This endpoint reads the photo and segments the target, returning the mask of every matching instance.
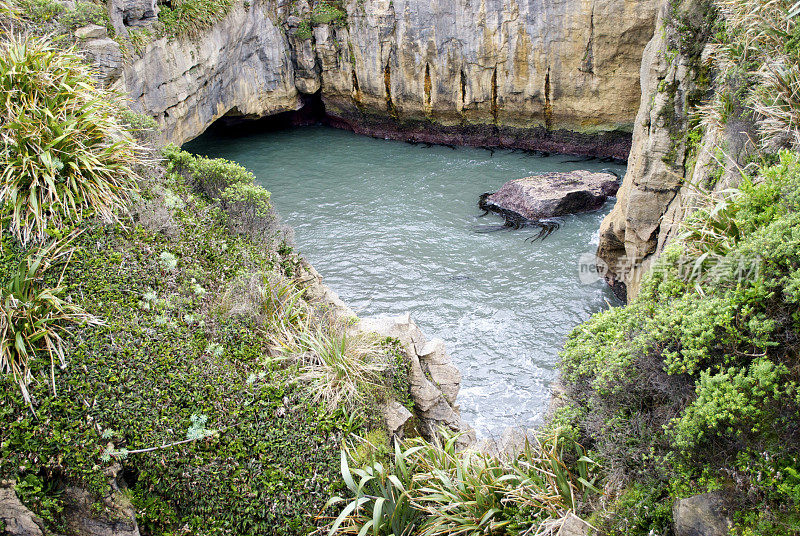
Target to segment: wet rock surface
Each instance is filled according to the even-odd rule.
[[[484,210],[498,213],[506,218],[507,225],[516,225],[529,221],[535,221],[599,209],[609,197],[615,195],[619,187],[617,178],[609,173],[600,173],[585,171],[575,171],[562,173],[554,172],[513,180],[506,183],[496,193],[484,194],[479,201],[479,207]]]

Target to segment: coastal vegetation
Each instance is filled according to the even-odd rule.
[[[800,533],[800,456],[797,424],[800,420],[798,363],[797,268],[799,259],[800,159],[796,151],[800,107],[797,100],[798,19],[791,3],[754,0],[720,0],[707,7],[710,42],[711,60],[695,72],[714,89],[700,100],[693,130],[680,141],[693,146],[689,154],[712,151],[714,169],[705,185],[695,180],[693,198],[679,234],[644,278],[639,294],[627,306],[600,313],[572,333],[563,352],[562,374],[570,399],[555,420],[566,423],[607,470],[605,489],[611,504],[592,519],[604,533],[631,535],[668,534],[672,529],[672,504],[677,499],[711,491],[723,496],[734,534],[784,535]],[[696,32],[685,33],[699,13],[675,7],[673,22],[682,40],[696,39]],[[745,137],[752,132],[746,154],[730,157],[730,143]],[[721,187],[719,181],[738,158],[732,181]],[[714,144],[704,141],[714,132],[726,133]]]
[[[347,323],[305,296],[301,262],[270,204],[270,193],[254,184],[252,175],[232,162],[199,158],[169,147],[161,154],[142,143],[152,122],[116,110],[119,104],[97,87],[79,57],[40,38],[7,37],[0,66],[4,112],[2,126],[2,248],[0,252],[0,354],[2,361],[0,476],[13,481],[21,500],[43,518],[47,531],[72,531],[71,502],[76,486],[90,493],[93,517],[118,519],[121,504],[131,505],[142,532],[167,535],[181,529],[206,533],[304,534],[320,523],[315,517],[339,484],[339,448],[345,436],[383,429],[379,406],[386,397],[407,398],[408,385],[392,344],[347,332]],[[316,397],[322,386],[327,399]],[[348,397],[350,404],[331,404]]]
[[[492,454],[456,449],[458,434],[392,440],[385,429],[381,408],[394,400],[411,410],[408,364],[393,341],[356,330],[355,323],[307,296],[308,272],[274,210],[270,192],[257,185],[252,174],[234,162],[195,156],[174,147],[152,147],[153,119],[130,112],[114,94],[99,87],[80,56],[50,39],[4,35],[0,58],[0,402],[0,475],[53,534],[71,531],[71,491],[80,487],[91,496],[91,516],[114,520],[132,511],[144,534],[422,534],[426,536],[551,533],[578,514],[601,534],[670,535],[674,500],[706,492],[724,494],[735,534],[774,536],[800,533],[800,314],[800,70],[798,8],[787,1],[718,0],[697,10],[711,45],[713,64],[696,70],[703,83],[690,131],[677,133],[697,157],[709,133],[748,124],[757,137],[745,162],[737,163],[737,182],[718,189],[729,148],[722,141],[709,149],[720,155],[713,181],[699,185],[680,232],[644,280],[640,294],[627,305],[600,313],[572,333],[563,351],[562,372],[567,400],[539,435],[528,438],[514,452]],[[0,28],[12,16],[68,32],[90,22],[111,27],[103,6],[81,1],[72,8],[47,0],[0,1]],[[198,38],[235,5],[227,0],[191,0],[161,9],[159,32],[169,37]],[[314,25],[341,22],[346,15],[340,4],[314,3],[295,35],[309,37]],[[700,61],[703,51],[681,9],[673,10],[681,39],[669,53]]]

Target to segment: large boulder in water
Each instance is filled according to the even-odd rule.
[[[609,196],[615,195],[619,187],[617,176],[610,173],[580,170],[569,172],[552,172],[509,181],[496,192],[482,195],[479,202],[480,209],[498,213],[506,217],[507,223],[534,221],[571,214],[599,209]]]

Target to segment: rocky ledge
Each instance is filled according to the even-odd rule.
[[[484,210],[497,213],[505,217],[507,225],[517,225],[527,222],[534,222],[556,217],[599,209],[609,196],[615,195],[619,187],[617,177],[609,173],[580,170],[571,172],[554,172],[513,180],[506,183],[497,192],[483,194],[479,201],[479,207]]]

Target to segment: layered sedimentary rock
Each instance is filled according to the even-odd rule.
[[[653,32],[656,0],[443,0],[435,2],[416,0],[353,0],[345,3],[345,21],[314,26],[311,38],[305,30],[311,7],[303,0],[294,3],[269,1],[235,6],[230,14],[199,39],[157,40],[127,65],[118,84],[147,112],[160,120],[168,140],[180,143],[195,136],[224,113],[259,116],[298,109],[301,95],[319,92],[335,123],[368,134],[429,141],[511,146],[625,157],[639,96],[638,69],[643,49]],[[134,12],[128,2],[115,11]]]
[[[295,85],[295,69],[287,50],[287,39],[281,29],[272,22],[274,18],[260,2],[246,8],[238,6],[224,19],[198,39],[170,40],[164,37],[147,45],[141,55],[126,63],[115,85],[130,97],[133,108],[152,116],[161,124],[163,140],[179,143],[192,139],[225,114],[233,114],[256,117],[271,115],[300,108],[301,100]]]
[[[627,171],[612,212],[602,221],[598,251],[598,268],[621,299],[631,299],[638,294],[642,276],[649,270],[668,244],[677,234],[686,214],[702,200],[701,191],[718,191],[736,184],[740,177],[738,170],[752,149],[753,124],[734,111],[723,130],[711,123],[706,125],[703,139],[695,145],[690,144],[687,134],[700,106],[708,101],[713,91],[714,65],[704,41],[710,36],[714,16],[705,0],[685,0],[678,4],[662,3],[654,36],[645,49],[641,69],[641,103],[636,120]],[[721,174],[714,173],[718,163],[723,167]]]
[[[618,189],[617,177],[609,173],[598,173],[581,170],[570,172],[552,172],[514,180],[505,183],[497,192],[481,196],[479,207],[484,210],[495,212],[504,216],[509,222],[539,220],[599,209],[609,197],[614,195]]]
[[[322,74],[322,94],[329,113],[342,118],[361,132],[392,136],[397,129],[422,141],[504,144],[533,148],[626,156],[627,141],[639,96],[637,72],[643,47],[652,34],[655,9],[651,1],[598,0],[593,2],[566,0],[491,0],[480,2],[445,0],[436,3],[416,0],[370,0],[348,4],[347,28],[318,27],[314,33]]]

